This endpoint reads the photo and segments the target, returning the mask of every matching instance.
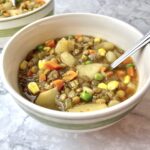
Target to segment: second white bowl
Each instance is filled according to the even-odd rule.
[[[35,21],[41,18],[52,15],[54,10],[54,1],[52,0],[44,0],[47,2],[44,5],[30,12],[28,12],[24,14],[19,15],[6,18],[0,18],[0,47],[2,47],[8,40],[11,36],[19,30],[26,25]]]

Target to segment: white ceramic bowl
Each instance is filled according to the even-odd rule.
[[[88,14],[64,14],[66,15],[61,15],[45,18],[35,22],[27,26],[14,35],[4,48],[2,58],[2,72],[3,80],[7,89],[11,94],[20,107],[33,117],[40,121],[56,128],[65,129],[69,131],[77,131],[81,132],[86,131],[90,131],[104,128],[113,124],[118,121],[131,111],[142,99],[142,97],[146,90],[147,90],[150,83],[150,66],[148,62],[147,64],[147,59],[149,59],[150,53],[150,47],[148,46],[144,50],[137,53],[134,57],[137,67],[139,75],[139,87],[137,92],[131,97],[127,100],[117,105],[103,110],[91,112],[79,113],[63,112],[52,110],[47,109],[34,104],[30,102],[26,99],[20,95],[18,87],[17,80],[18,68],[19,64],[30,50],[31,50],[37,45],[51,38],[61,37],[70,34],[80,34],[98,36],[102,37],[116,44],[123,49],[127,49],[132,47],[142,35],[138,30],[128,24],[116,19],[109,17],[100,15]]]
[[[19,15],[6,18],[0,18],[0,46],[6,42],[13,34],[26,25],[35,21],[41,18],[52,15],[53,14],[54,6],[54,1],[52,0],[45,0],[46,3],[42,6],[30,12],[29,12]]]

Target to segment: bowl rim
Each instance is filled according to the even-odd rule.
[[[147,90],[149,85],[150,85],[150,76],[147,80],[147,81],[143,87],[141,87],[141,90],[137,92],[131,97],[125,101],[112,107],[110,107],[106,109],[89,112],[81,112],[83,113],[75,112],[65,112],[49,109],[37,105],[29,101],[20,94],[15,91],[11,86],[7,80],[7,79],[5,76],[4,63],[5,57],[5,53],[7,53],[7,48],[12,41],[21,33],[32,26],[34,26],[39,23],[42,22],[49,20],[49,21],[56,18],[66,17],[71,16],[71,17],[75,16],[84,17],[97,17],[97,19],[108,19],[119,24],[123,26],[125,26],[136,33],[137,35],[142,36],[144,35],[138,30],[134,27],[127,23],[123,21],[109,16],[96,14],[88,13],[67,13],[65,14],[61,14],[43,18],[32,23],[23,28],[14,35],[11,38],[7,43],[3,49],[2,54],[2,62],[1,60],[2,66],[2,81],[3,81],[5,86],[9,93],[23,105],[37,113],[43,114],[47,116],[51,116],[52,117],[66,120],[67,119],[71,120],[78,119],[78,120],[95,118],[99,117],[103,117],[112,115],[120,110],[130,107],[129,104],[137,103],[139,102],[136,102],[138,98],[142,96],[146,91]]]
[[[46,6],[50,4],[54,1],[52,0],[44,0],[45,2],[45,4],[41,6],[40,7],[35,9],[32,11],[27,12],[22,14],[9,17],[5,18],[0,18],[0,22],[5,22],[13,20],[13,21],[19,19],[24,18],[31,15],[36,13],[42,10],[46,7],[48,7]]]

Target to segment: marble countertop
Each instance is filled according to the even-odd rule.
[[[0,149],[3,150],[68,150],[76,150],[78,149],[87,150],[150,150],[150,107],[149,90],[146,94],[143,101],[129,114],[120,122],[110,127],[103,130],[89,133],[85,133],[79,134],[62,132],[51,128],[37,121],[32,118],[21,109],[17,105],[12,98],[5,89],[5,88],[0,80]],[[57,14],[61,13],[76,12],[88,12],[107,15],[115,17],[127,22],[138,28],[141,32],[146,33],[150,28],[150,0],[116,0],[118,1],[110,0],[55,0],[56,3],[55,8],[55,13]]]

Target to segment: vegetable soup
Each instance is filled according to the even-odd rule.
[[[112,43],[105,40],[99,37],[88,36],[84,35],[70,35],[65,37],[54,39],[50,39],[39,45],[27,55],[25,59],[21,62],[19,67],[18,82],[21,92],[28,100],[36,104],[47,108],[52,109],[63,111],[74,112],[83,112],[99,110],[113,106],[122,102],[127,99],[135,93],[138,85],[138,79],[137,70],[133,61],[130,57],[128,58],[121,64],[115,69],[112,70],[110,66],[111,63],[124,53],[123,50]]]
[[[10,1],[12,0],[0,0],[0,18],[4,18],[18,15],[31,11],[37,8],[43,6],[41,5],[45,4],[45,1],[43,0],[16,0],[16,6],[13,6],[12,2]]]

